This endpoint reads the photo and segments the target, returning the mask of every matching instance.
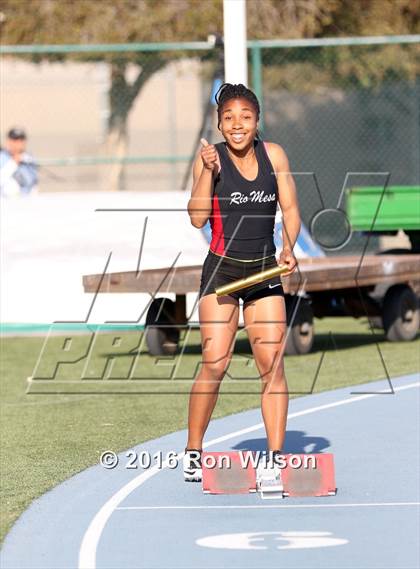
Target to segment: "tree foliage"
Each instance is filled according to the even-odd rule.
[[[205,40],[210,33],[222,33],[223,21],[223,0],[1,0],[2,20],[1,27],[4,44],[107,43],[152,42]],[[248,34],[249,39],[291,38],[407,34],[420,33],[420,6],[417,0],[247,0]]]
[[[4,43],[15,44],[45,44],[159,42],[181,41],[207,39],[207,34],[222,29],[222,0],[205,0],[205,10],[200,9],[201,3],[196,0],[100,0],[3,0],[1,10],[3,14],[2,33]]]
[[[420,3],[416,0],[248,0],[249,37],[257,39],[278,38],[308,38],[393,35],[407,35],[420,33]],[[351,46],[281,50],[264,50],[263,57],[265,73],[264,78],[269,85],[302,92],[312,89],[315,85],[324,86],[334,84],[334,86],[372,88],[387,80],[403,80],[414,81],[420,72],[420,49],[418,44],[410,45],[391,45]]]
[[[106,44],[156,42],[173,42],[204,38],[222,28],[222,0],[207,0],[204,11],[200,9],[201,4],[196,0],[176,0],[170,1],[144,0],[3,0],[1,7],[1,27],[3,42],[14,45],[61,44]],[[101,53],[65,54],[47,53],[22,56],[37,62],[44,60],[52,61],[70,59],[89,61],[108,61],[110,68],[110,77],[107,149],[111,156],[119,158],[125,156],[128,144],[128,117],[138,95],[151,76],[164,67],[170,60],[186,56],[182,51],[152,52],[133,52],[119,53]],[[109,174],[110,187],[123,188],[123,164],[117,164]],[[134,79],[128,80],[128,64],[137,69]]]
[[[12,45],[125,43],[140,42],[174,42],[206,40],[209,34],[223,34],[223,0],[1,0],[0,25],[3,43]],[[406,34],[420,33],[420,5],[418,0],[247,0],[248,39],[306,38]],[[303,89],[310,83],[358,84],[369,87],[384,79],[396,77],[413,80],[419,72],[419,45],[399,46],[369,46],[362,49],[348,46],[337,49],[330,48],[298,50],[298,57],[290,50],[282,50],[280,57],[264,49],[265,81],[291,89]],[[127,120],[135,99],[149,78],[172,59],[186,56],[182,51],[144,52],[72,54],[40,54],[29,56],[33,61],[67,59],[108,61],[110,66],[108,145],[113,155],[123,156],[127,146]],[[130,82],[127,77],[128,63],[138,66],[136,77]],[[115,185],[121,186],[122,167],[115,169]],[[204,58],[210,55],[202,52],[195,55]]]

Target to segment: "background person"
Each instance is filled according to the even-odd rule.
[[[0,195],[3,197],[10,197],[29,194],[33,192],[37,189],[38,177],[38,167],[33,158],[26,150],[27,137],[25,132],[22,128],[14,127],[8,131],[5,146],[0,152]]]

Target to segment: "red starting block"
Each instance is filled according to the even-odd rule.
[[[204,493],[213,494],[238,494],[256,492],[256,454],[248,451],[229,451],[225,452],[202,452],[202,487]],[[284,454],[281,466],[281,477],[283,485],[283,497],[327,496],[336,494],[337,490],[335,480],[333,453],[323,454]]]
[[[292,497],[315,496],[322,496],[335,495],[337,491],[335,480],[335,474],[333,454],[329,453],[323,454],[284,454],[286,464],[285,468],[282,468],[283,495]]]
[[[202,452],[202,487],[204,493],[213,494],[240,494],[252,492],[256,492],[256,471],[252,464],[244,465],[243,460],[239,452],[235,451],[230,451],[226,452]]]

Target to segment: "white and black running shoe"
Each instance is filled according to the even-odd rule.
[[[184,477],[185,481],[197,482],[201,482],[202,478],[202,470],[201,455],[202,451],[197,449],[186,449],[185,454],[183,458],[183,463]]]
[[[281,469],[275,459],[264,457],[258,463],[256,471],[256,476],[257,490],[266,496],[270,494],[282,497],[283,493],[283,486],[281,473]]]

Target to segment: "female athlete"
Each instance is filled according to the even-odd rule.
[[[193,187],[187,210],[193,227],[202,228],[210,218],[212,238],[209,250],[203,266],[199,296],[199,314],[202,348],[202,366],[191,390],[189,403],[188,438],[184,461],[184,476],[186,481],[201,481],[201,463],[202,442],[218,397],[219,388],[231,360],[239,318],[239,298],[243,299],[243,319],[257,367],[262,380],[261,407],[267,438],[267,450],[274,456],[281,453],[285,435],[288,405],[288,389],[284,371],[283,356],[286,331],[286,314],[283,288],[279,276],[272,278],[225,296],[216,296],[215,288],[233,281],[281,264],[288,265],[287,276],[297,268],[293,250],[300,228],[300,217],[295,185],[285,151],[278,144],[262,141],[258,135],[259,103],[254,93],[243,85],[225,83],[220,88],[215,98],[217,104],[218,126],[225,141],[213,145],[202,139],[202,148],[193,166]],[[277,202],[282,210],[282,250],[277,259],[273,236]],[[271,476],[278,477],[279,473],[272,464]]]

